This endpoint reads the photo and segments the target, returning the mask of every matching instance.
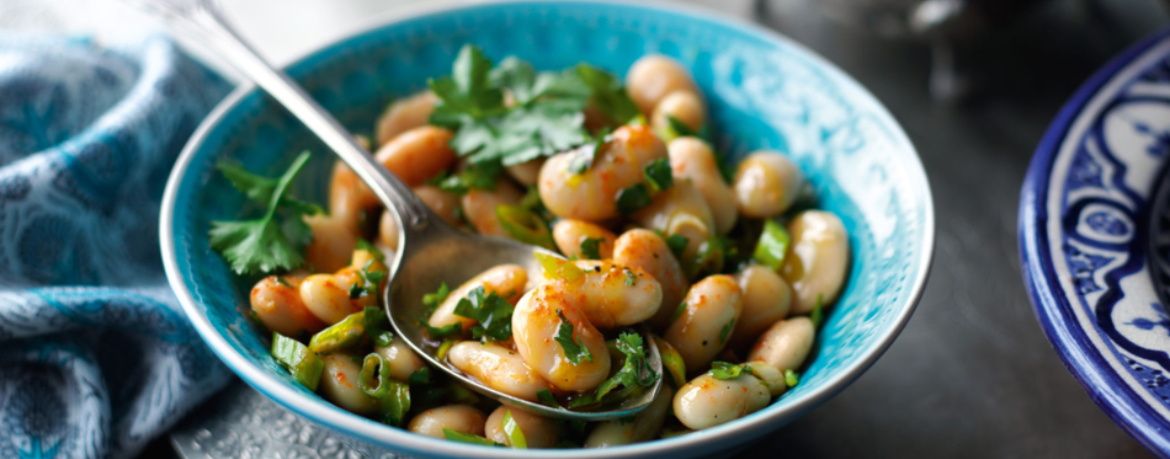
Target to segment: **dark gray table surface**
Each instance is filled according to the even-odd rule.
[[[860,32],[828,24],[794,2],[772,2],[762,21],[802,42],[852,74],[890,108],[917,146],[929,176],[936,205],[938,238],[932,275],[917,311],[893,346],[868,372],[834,399],[745,451],[739,457],[1002,457],[1103,458],[1150,457],[1150,453],[1118,427],[1094,404],[1062,364],[1038,327],[1022,282],[1016,240],[1016,215],[1021,182],[1036,144],[1065,99],[1112,54],[1166,23],[1167,13],[1154,0],[1084,1],[1056,0],[964,50],[959,59],[976,82],[977,96],[961,105],[932,102],[926,89],[930,66],[928,49],[919,44],[880,41]],[[196,413],[173,437],[174,444],[189,457],[215,457],[208,449],[192,452],[206,419],[235,401],[221,400]],[[170,450],[164,443],[155,443],[143,457],[158,457]],[[250,389],[239,389],[224,397],[237,397]]]

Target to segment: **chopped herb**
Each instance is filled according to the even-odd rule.
[[[660,158],[653,161],[643,168],[643,175],[652,192],[661,192],[671,187],[673,183],[673,176],[671,166],[666,159]]]
[[[445,282],[442,282],[436,292],[423,295],[423,303],[428,309],[428,315],[434,312],[443,301],[447,298],[450,293],[450,290],[448,286]]]
[[[422,326],[430,338],[437,340],[446,338],[452,336],[458,335],[462,333],[462,322],[456,322],[440,327],[434,327],[425,321],[420,321],[420,326]]]
[[[362,311],[363,326],[366,336],[376,342],[385,334],[389,334],[390,323],[387,317],[385,311],[379,308],[367,306]],[[391,333],[389,339],[394,338]]]
[[[666,374],[670,376],[671,380],[677,389],[687,382],[686,377],[685,363],[682,359],[681,354],[668,342],[664,339],[656,336],[654,342],[659,352],[663,368],[666,369]]]
[[[642,183],[637,183],[619,191],[616,196],[617,209],[621,215],[629,215],[650,205],[651,203],[650,193],[646,185]]]
[[[487,446],[506,446],[487,439],[483,436],[455,431],[445,427],[443,428],[444,436],[447,440],[465,443]]]
[[[778,271],[784,262],[791,240],[790,235],[784,227],[776,222],[771,220],[765,220],[763,231],[760,236],[759,241],[753,253],[753,259],[757,262],[769,267],[774,271]]]
[[[401,428],[404,423],[406,415],[410,410],[411,406],[411,397],[409,385],[391,379],[382,382],[389,388],[385,395],[378,399],[378,409],[381,416],[381,422],[385,424]]]
[[[594,141],[578,147],[572,157],[567,168],[568,172],[576,175],[580,175],[586,172],[593,164],[598,154],[602,153],[607,143],[610,139],[604,134],[597,137]]]
[[[557,333],[554,339],[560,344],[567,359],[574,365],[579,365],[584,359],[592,363],[594,359],[592,354],[586,346],[582,345],[576,340],[572,336],[574,328],[571,322],[566,318],[561,310],[557,310],[557,314],[560,319]]]
[[[450,349],[457,341],[457,340],[449,338],[443,341],[436,352],[436,358],[441,361],[445,358]]]
[[[579,64],[576,68],[576,73],[580,78],[591,90],[591,100],[594,106],[607,116],[614,125],[621,125],[627,123],[641,115],[636,105],[629,96],[621,81],[612,74],[586,64]]]
[[[356,245],[356,250],[365,251],[370,253],[379,261],[384,261],[385,255],[370,242],[363,238],[358,238]]]
[[[678,317],[682,315],[685,311],[687,307],[687,303],[684,301],[677,306],[671,318],[670,322],[674,322]]]
[[[605,238],[591,238],[587,237],[582,239],[580,243],[581,255],[583,259],[587,259],[598,260],[602,258],[600,252],[600,244],[605,242]]]
[[[722,380],[737,379],[742,373],[744,367],[721,361],[713,361],[711,370],[708,373],[715,379]]]
[[[512,416],[510,410],[507,410],[501,423],[501,427],[505,434],[512,448],[527,449],[527,443],[524,434]]]
[[[631,286],[635,285],[637,278],[636,274],[628,267],[624,267],[623,269],[625,276],[624,282],[626,286]]]
[[[799,374],[794,371],[790,369],[784,371],[785,382],[790,388],[796,386],[799,382]]]
[[[498,205],[495,210],[497,218],[503,229],[514,239],[527,244],[540,246],[554,251],[556,247],[547,223],[535,212],[522,206],[516,205]]]
[[[324,365],[323,361],[303,344],[291,338],[286,337],[274,332],[271,353],[278,363],[292,374],[293,378],[300,384],[312,391],[316,391]]]
[[[376,345],[382,347],[386,347],[390,346],[393,342],[394,336],[392,332],[388,331],[384,331],[375,335],[374,341]]]
[[[556,408],[563,408],[560,404],[548,389],[543,389],[539,391],[538,390],[537,395],[539,402],[545,405]]]
[[[734,318],[729,322],[721,329],[720,334],[719,345],[722,346],[725,344],[729,336],[733,330],[736,322]]]
[[[451,176],[445,171],[428,181],[428,184],[438,187],[441,191],[452,194],[462,196],[474,189],[479,190],[495,190],[501,170],[498,163],[489,162],[477,165],[470,165],[461,172]]]
[[[429,367],[424,366],[415,371],[409,376],[408,381],[409,385],[426,385],[431,383],[431,371]]]
[[[279,184],[279,180],[260,176],[249,172],[241,166],[224,160],[219,160],[215,167],[230,181],[235,188],[246,195],[252,201],[267,205],[270,201]],[[299,200],[293,197],[286,195],[281,197],[279,205],[290,208],[301,214],[308,215],[316,215],[325,213],[321,207],[315,204]]]
[[[512,332],[511,318],[514,308],[508,301],[494,292],[486,293],[484,286],[480,285],[469,292],[468,296],[459,300],[454,310],[455,315],[479,322],[470,329],[474,339],[484,339],[488,341],[502,341],[511,338]]]
[[[689,239],[687,237],[679,235],[671,235],[665,238],[665,241],[668,247],[675,256],[677,258],[681,259],[682,255],[685,251],[686,248],[689,243]]]
[[[667,114],[667,119],[669,127],[675,137],[698,137],[699,133],[684,122],[673,116]]]
[[[289,288],[293,288],[292,285],[287,282],[284,278],[280,276],[276,276],[276,281],[280,284],[284,286]]]
[[[377,294],[380,285],[387,274],[383,271],[377,270],[371,271],[370,268],[377,259],[370,259],[359,271],[360,282],[355,282],[351,287],[349,293],[349,297],[354,300]]]
[[[608,402],[611,400],[606,398],[615,388],[622,386],[626,388],[617,394],[624,395],[654,384],[661,375],[655,372],[647,361],[642,337],[638,333],[628,332],[622,332],[616,341],[616,348],[626,356],[622,368],[600,384],[594,393],[575,398],[570,404],[570,408]],[[619,400],[625,397],[618,397]]]
[[[809,317],[812,322],[815,329],[819,329],[823,323],[824,319],[823,314],[823,294],[818,294]]]
[[[260,186],[270,191],[250,190],[244,192],[250,197],[261,198],[269,196],[266,213],[260,219],[233,221],[212,221],[209,239],[211,247],[221,253],[236,273],[241,275],[272,272],[278,270],[292,270],[304,263],[303,250],[311,239],[311,231],[301,217],[308,213],[300,206],[286,204],[285,195],[290,184],[310,158],[310,153],[304,152],[297,158],[271,189],[250,181],[251,185]],[[287,209],[286,215],[282,215],[283,225],[277,219],[279,209]]]

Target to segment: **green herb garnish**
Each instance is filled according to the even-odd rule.
[[[799,382],[799,374],[794,371],[790,369],[784,371],[785,382],[790,388],[796,386]]]
[[[579,365],[584,359],[592,363],[594,359],[592,354],[586,346],[580,344],[572,335],[574,328],[572,324],[566,318],[561,310],[557,310],[557,314],[560,320],[557,333],[554,340],[561,345],[567,359],[574,365]]]
[[[495,211],[502,228],[514,239],[527,244],[540,246],[555,251],[555,244],[547,223],[535,212],[520,205],[498,205]]]
[[[621,215],[628,215],[648,206],[652,203],[649,191],[646,185],[642,183],[637,183],[619,191],[616,196],[617,209]]]
[[[818,294],[809,317],[812,322],[815,329],[819,329],[823,323],[824,319],[823,312],[823,294]]]
[[[370,253],[379,261],[384,261],[385,255],[370,242],[363,238],[358,238],[356,245],[356,250],[366,251]]]
[[[475,340],[483,339],[487,341],[501,341],[509,339],[512,335],[511,317],[514,307],[505,299],[494,292],[485,293],[485,286],[481,285],[470,291],[467,297],[460,299],[454,310],[455,315],[479,322],[469,330]]]
[[[725,344],[729,336],[733,330],[737,319],[733,319],[724,326],[720,331],[719,344],[721,347]]]
[[[545,405],[556,408],[563,408],[560,404],[548,389],[543,389],[539,391],[538,390],[537,395],[539,402]]]
[[[388,331],[384,331],[379,333],[375,336],[374,341],[376,345],[382,347],[386,347],[390,346],[393,342],[394,336],[392,332]]]
[[[450,294],[450,290],[448,286],[445,282],[442,282],[436,292],[425,294],[422,301],[428,309],[428,314],[433,313],[448,296]]]
[[[209,241],[212,248],[220,252],[237,274],[243,275],[295,269],[304,262],[302,252],[311,239],[311,230],[301,217],[313,214],[320,210],[285,197],[289,185],[310,158],[310,153],[304,152],[297,157],[287,171],[273,185],[271,180],[254,176],[240,168],[227,167],[225,175],[250,198],[257,200],[267,199],[266,213],[260,219],[233,221],[213,221],[209,233]],[[285,210],[283,214],[278,211]]]
[[[370,259],[359,271],[360,282],[355,282],[351,287],[349,293],[350,300],[354,300],[377,294],[379,286],[387,274],[383,271],[378,270],[372,271],[370,269],[376,259]]]
[[[587,259],[598,260],[602,258],[600,252],[600,245],[606,240],[603,238],[591,238],[587,237],[581,240],[580,245],[582,259]]]
[[[482,436],[455,431],[445,427],[443,429],[444,436],[447,440],[465,443],[487,446],[505,446],[490,440]]]
[[[607,116],[611,122],[617,125],[625,124],[640,116],[640,112],[619,79],[612,74],[586,64],[579,64],[576,68],[576,73],[591,90],[591,99],[595,107]]]
[[[723,380],[736,379],[741,375],[744,367],[721,361],[713,361],[711,370],[708,372],[714,379]]]
[[[457,322],[438,327],[434,327],[425,321],[420,321],[419,323],[427,333],[430,338],[437,340],[443,339],[452,336],[458,335],[462,333],[462,322]]]
[[[570,404],[570,408],[601,403],[607,403],[611,400],[605,397],[618,387],[625,387],[631,393],[636,390],[654,384],[661,375],[655,372],[646,360],[643,338],[635,332],[622,332],[616,341],[616,348],[626,356],[622,367],[609,378],[601,383],[594,393],[575,398]],[[622,390],[623,395],[628,391]]]
[[[636,274],[628,267],[624,267],[623,269],[625,276],[624,282],[626,286],[631,286],[635,285],[637,278]]]
[[[671,166],[666,159],[660,158],[653,161],[643,168],[643,176],[653,192],[661,192],[671,187],[673,183],[673,176]]]
[[[684,313],[687,307],[687,303],[684,301],[677,306],[669,322],[673,322]]]
[[[415,371],[409,376],[408,381],[409,385],[426,385],[431,383],[431,371],[429,367],[424,366]]]
[[[681,259],[683,254],[684,253],[689,242],[689,238],[679,235],[670,235],[665,238],[665,241],[668,247],[675,256],[676,258]]]

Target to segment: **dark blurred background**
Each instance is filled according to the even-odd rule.
[[[798,40],[850,73],[887,105],[917,146],[930,178],[938,217],[938,234],[933,273],[915,316],[884,357],[839,396],[743,452],[740,457],[799,457],[1114,458],[1147,457],[1151,454],[1116,425],[1095,405],[1061,363],[1039,329],[1022,284],[1016,240],[1016,214],[1021,182],[1036,144],[1062,104],[1092,72],[1120,50],[1168,23],[1167,7],[1158,0],[730,0],[690,0],[682,3],[716,6],[720,12],[758,22]],[[237,24],[276,62],[285,62],[354,29],[439,0],[236,0],[222,2]],[[89,33],[111,41],[143,32],[149,23],[112,0],[0,0],[0,29]],[[240,411],[268,403],[239,383],[192,415],[171,437],[156,440],[141,458],[273,457],[262,450],[229,448],[246,443],[225,434]]]

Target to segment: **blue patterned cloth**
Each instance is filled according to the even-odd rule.
[[[85,40],[0,34],[0,458],[130,458],[230,380],[230,374],[192,329],[168,287],[161,266],[157,225],[161,194],[175,158],[201,119],[231,88],[227,82],[186,56],[168,39],[154,36],[129,49],[103,49]]]

